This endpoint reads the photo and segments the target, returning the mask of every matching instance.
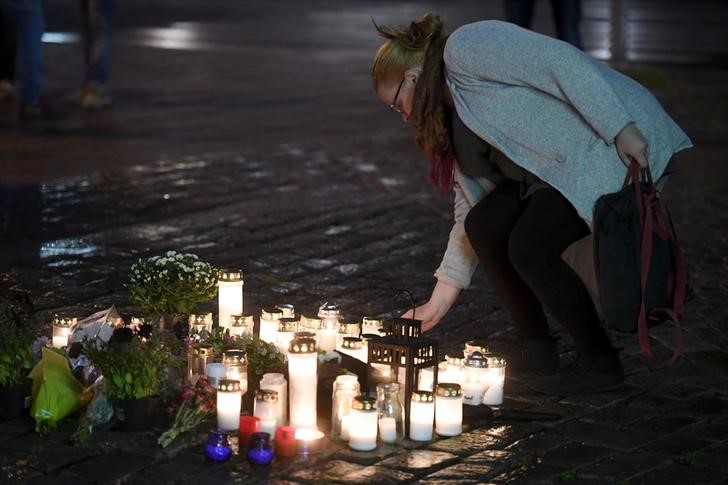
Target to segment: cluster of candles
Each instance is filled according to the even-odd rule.
[[[284,304],[262,310],[259,319],[259,339],[275,345],[287,357],[289,381],[280,373],[264,374],[255,396],[253,416],[241,415],[242,397],[247,391],[248,380],[246,356],[243,350],[230,350],[223,353],[222,362],[213,362],[213,347],[197,342],[189,346],[188,377],[192,383],[204,375],[217,390],[217,428],[212,431],[205,446],[205,455],[216,461],[222,461],[231,455],[226,436],[238,432],[240,445],[248,447],[248,459],[255,463],[269,463],[274,453],[283,456],[317,451],[324,434],[317,429],[316,401],[318,349],[328,352],[336,350],[370,365],[379,377],[396,382],[380,382],[377,386],[377,398],[362,394],[356,374],[337,377],[332,397],[332,438],[346,441],[353,450],[373,450],[378,440],[390,443],[399,441],[405,434],[405,420],[409,420],[409,439],[417,441],[430,441],[435,433],[442,436],[456,436],[462,432],[462,405],[500,405],[503,401],[503,388],[506,362],[503,358],[489,353],[485,344],[474,341],[465,344],[464,358],[448,357],[435,368],[417,369],[408,413],[402,404],[405,381],[405,362],[392,366],[368,362],[368,341],[383,332],[381,319],[364,317],[360,323],[342,323],[339,307],[325,302],[315,316],[296,316],[293,305]],[[243,276],[241,271],[222,270],[219,274],[218,287],[219,325],[236,336],[254,332],[254,316],[243,312]],[[58,316],[53,322],[53,347],[66,347],[75,319]],[[198,333],[203,329],[212,330],[213,314],[190,315],[190,327]],[[396,376],[389,375],[396,368]]]

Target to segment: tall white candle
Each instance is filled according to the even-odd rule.
[[[244,395],[247,391],[247,360],[245,351],[238,349],[231,349],[223,352],[223,363],[226,368],[226,379],[239,380],[241,387],[241,391]]]
[[[279,324],[279,319],[283,318],[283,315],[281,311],[277,309],[263,309],[261,312],[260,321],[259,338],[266,342],[274,344],[276,343],[276,336]]]
[[[242,400],[242,395],[238,381],[233,380],[221,379],[217,392],[217,423],[219,428],[230,431],[239,429],[240,415]]]
[[[462,359],[457,357],[446,356],[446,360],[444,369],[441,369],[438,375],[438,382],[447,383],[455,383],[460,384],[462,381]]]
[[[287,408],[288,404],[287,391],[287,381],[282,373],[265,373],[260,382],[260,389],[270,389],[276,391],[278,394],[278,399],[276,407],[276,424],[279,426],[285,425],[287,421]]]
[[[433,392],[421,390],[413,391],[410,410],[410,430],[409,439],[416,441],[428,441],[432,439],[433,435],[433,424],[435,416],[435,405]]]
[[[318,317],[313,317],[302,315],[301,314],[299,322],[299,331],[303,331],[313,333],[314,338],[316,342],[316,346],[320,348],[320,336],[322,328],[322,320]]]
[[[352,408],[349,421],[349,447],[358,451],[369,451],[376,448],[377,433],[378,425],[377,421],[378,417],[376,406],[376,400],[371,397],[361,395],[355,397],[352,401]]]
[[[243,310],[243,273],[239,270],[220,270],[218,274],[218,322],[220,327],[227,328],[231,328],[231,315],[236,314],[242,314]]]
[[[290,342],[288,357],[290,417],[290,425],[296,428],[305,429],[317,429],[316,419],[317,367],[318,359],[315,341],[309,338],[295,338]]]
[[[320,336],[319,340],[321,349],[327,351],[325,352],[330,352],[336,349],[337,339],[338,332],[334,329],[324,328],[320,330]]]
[[[318,317],[321,321],[319,333],[319,340],[318,344],[321,349],[327,352],[334,351],[337,347],[337,329],[340,317],[340,309],[335,303],[326,302],[319,308]]]
[[[277,426],[277,404],[279,396],[277,391],[269,389],[260,389],[256,394],[254,405],[254,415],[260,419],[259,427],[260,431],[269,433],[272,440]]]
[[[351,417],[350,413],[341,417],[341,431],[340,436],[341,440],[349,442],[350,437],[349,432]]]
[[[460,385],[448,383],[438,384],[435,399],[435,431],[438,435],[447,436],[456,436],[462,433],[462,415],[463,403]]]

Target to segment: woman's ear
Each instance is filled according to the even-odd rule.
[[[423,69],[419,66],[414,66],[406,71],[405,73],[405,77],[409,79],[413,84],[414,85],[417,81]]]

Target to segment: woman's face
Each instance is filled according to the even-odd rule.
[[[411,69],[405,72],[400,81],[389,84],[383,83],[378,87],[377,92],[381,100],[394,111],[401,115],[403,122],[408,123],[412,114],[415,86],[420,71]]]

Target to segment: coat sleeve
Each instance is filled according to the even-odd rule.
[[[449,38],[445,47],[444,60],[449,73],[458,77],[466,84],[486,80],[502,86],[523,86],[536,89],[571,105],[607,144],[612,143],[619,132],[626,124],[634,121],[618,96],[603,76],[602,69],[595,60],[582,51],[567,43],[500,21],[485,21],[466,25],[456,30]]]
[[[450,232],[446,250],[440,265],[435,273],[435,277],[463,289],[469,286],[472,276],[477,266],[477,258],[470,244],[464,229],[464,221],[471,207],[461,187],[456,183],[454,187],[455,196],[454,209],[454,224]]]

